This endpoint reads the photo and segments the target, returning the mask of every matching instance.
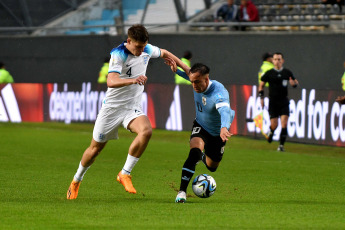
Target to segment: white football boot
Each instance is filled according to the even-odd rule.
[[[186,201],[186,192],[182,191],[179,191],[175,200],[175,203],[185,203]]]

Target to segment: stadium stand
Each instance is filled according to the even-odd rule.
[[[251,0],[258,8],[260,16],[260,23],[247,23],[249,30],[260,31],[265,31],[269,30],[278,31],[303,30],[324,30],[330,27],[330,21],[345,20],[345,15],[340,9],[338,5],[327,5],[323,4],[318,0],[278,0],[274,1],[270,0]],[[197,20],[196,22],[206,22],[204,23],[214,22],[213,13],[210,9],[210,12]],[[219,30],[219,27],[207,26],[209,27],[201,26],[193,27],[194,30]],[[223,23],[222,30],[229,30],[231,23]],[[212,9],[214,10],[218,8],[224,1],[214,4]],[[240,4],[240,0],[234,1],[238,5]]]
[[[178,23],[179,21],[178,15],[175,9],[174,1],[168,0],[150,0],[148,5],[146,9],[146,1],[140,0],[132,0],[130,1],[122,1],[122,8],[124,24],[130,25],[137,23],[153,24],[157,23],[161,24],[168,23]],[[83,34],[92,33],[101,34],[108,33],[114,35],[117,33],[116,30],[112,30],[108,27],[114,26],[116,22],[115,18],[120,18],[120,7],[119,1],[113,0],[115,1],[109,1],[110,3],[103,9],[101,18],[92,20],[85,20],[82,24],[87,26],[94,25],[101,26],[99,25],[104,25],[106,29],[98,27],[96,28],[88,28],[81,31],[67,31],[66,34]],[[183,6],[188,10],[186,12],[187,18],[193,17],[205,8],[204,0],[195,0],[186,2],[187,6]],[[125,30],[128,28],[126,26]]]
[[[21,33],[29,33],[33,35],[63,34],[70,35],[108,34],[115,35],[120,34],[133,24],[138,23],[143,23],[153,32],[190,31],[194,32],[201,31],[232,31],[237,22],[216,23],[214,17],[215,10],[226,1],[222,0],[179,0],[181,7],[177,12],[176,0],[170,0],[122,0],[0,0],[0,34],[9,33],[5,28],[15,27],[22,28]],[[322,4],[320,0],[252,0],[259,10],[260,22],[241,23],[250,31],[297,31],[306,30],[310,31],[339,30],[344,30],[345,15],[337,5]],[[236,5],[240,5],[240,0],[235,0]],[[181,21],[181,14],[185,16]],[[211,5],[206,8],[207,2]]]
[[[12,0],[0,0],[0,27],[29,27],[42,26],[60,17],[65,14],[74,10],[88,0],[29,0],[31,1],[25,0],[18,1]]]

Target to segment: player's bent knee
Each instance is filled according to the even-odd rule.
[[[189,153],[189,156],[196,159],[200,159],[202,154],[201,150],[198,148],[192,148]]]
[[[213,167],[206,166],[209,171],[211,172],[215,172],[217,170],[217,166],[216,168],[211,168]]]
[[[141,134],[147,138],[151,138],[152,134],[152,128],[148,128],[146,129],[142,132],[143,133]]]
[[[150,139],[152,135],[152,128],[150,127],[146,127],[143,129],[139,131],[141,132],[138,132],[138,135],[142,136],[148,139]]]

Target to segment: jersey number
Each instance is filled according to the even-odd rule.
[[[192,136],[193,134],[197,134],[201,131],[201,127],[194,127],[192,131]]]
[[[202,112],[202,108],[201,104],[197,102],[197,108],[199,112]]]
[[[129,76],[127,77],[131,77],[132,73],[131,74],[131,69],[132,67],[125,73]]]

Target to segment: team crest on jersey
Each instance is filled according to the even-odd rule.
[[[282,83],[283,86],[286,87],[287,87],[288,84],[288,80],[283,80]]]
[[[204,97],[202,97],[202,102],[205,107],[206,105],[206,98]]]
[[[145,66],[148,62],[148,56],[144,56],[143,58],[143,62]]]

